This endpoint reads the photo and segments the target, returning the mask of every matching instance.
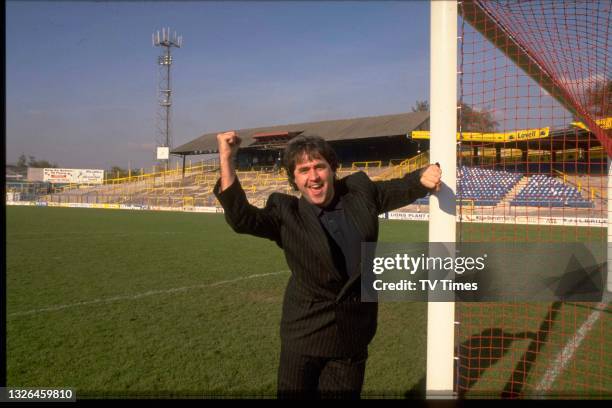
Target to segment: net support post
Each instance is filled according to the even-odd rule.
[[[612,221],[612,161],[608,156],[607,161],[607,168],[608,172],[607,183],[607,196],[606,194],[608,226],[607,229],[607,283],[606,287],[608,292],[612,292],[612,253],[611,249],[612,235],[612,229],[611,227]]]
[[[455,243],[456,234],[456,142],[457,120],[457,2],[453,0],[437,0],[430,2],[430,145],[430,163],[440,163],[443,184],[440,192],[433,194],[430,199],[429,242]],[[428,301],[427,345],[426,399],[454,398],[454,348],[455,306],[454,302],[442,302]]]

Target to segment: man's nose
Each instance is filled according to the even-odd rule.
[[[319,174],[316,169],[311,169],[309,172],[309,178],[313,180],[318,180],[319,178]]]

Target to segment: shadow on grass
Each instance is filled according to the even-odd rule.
[[[536,339],[536,333],[530,332],[511,333],[505,332],[500,328],[487,328],[480,333],[469,338],[459,346],[458,353],[459,356],[458,365],[455,372],[458,377],[458,397],[463,398],[466,394],[478,381],[487,369],[495,364],[504,357],[511,348],[512,343],[517,340],[532,339]],[[423,399],[426,395],[426,378],[422,377],[419,382],[403,394],[405,398],[414,399]]]
[[[501,395],[502,398],[516,398],[520,397],[527,377],[541,349],[546,343],[554,322],[562,307],[563,302],[553,302],[550,306],[544,319],[541,324],[537,333],[530,343],[528,348],[523,355],[521,359],[517,364]]]
[[[404,394],[404,398],[411,399],[425,399],[426,395],[426,380],[425,376],[420,379],[418,383],[414,385],[411,389],[407,390]]]
[[[507,332],[500,328],[487,328],[480,333],[469,338],[459,345],[457,367],[456,373],[459,398],[463,398],[483,376],[484,372],[505,357],[512,347],[513,342],[527,339],[531,340],[527,349],[518,362],[506,383],[500,397],[505,398],[520,398],[527,377],[534,364],[541,349],[546,343],[554,323],[561,309],[562,302],[553,302],[549,307],[546,315],[536,332],[519,332],[515,333]]]
[[[460,398],[464,397],[469,390],[477,383],[485,371],[502,359],[511,349],[512,343],[518,340],[532,339],[536,339],[536,333],[530,332],[524,332],[514,333],[506,332],[501,328],[487,328],[480,333],[469,338],[459,346],[459,357],[457,370],[458,394]]]
[[[486,371],[506,356],[511,349],[513,342],[529,339],[531,340],[527,349],[523,354],[506,383],[499,397],[508,399],[520,398],[528,376],[542,348],[547,342],[553,326],[564,303],[559,301],[551,303],[545,316],[536,332],[529,331],[513,333],[505,331],[501,328],[487,328],[480,333],[472,336],[458,346],[458,357],[456,369],[458,394],[458,398],[465,398],[466,394],[472,389]],[[404,398],[415,399],[423,399],[426,395],[426,378],[422,377],[418,383],[404,393]]]

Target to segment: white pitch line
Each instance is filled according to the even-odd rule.
[[[547,370],[545,375],[536,388],[536,392],[546,392],[550,390],[557,377],[563,372],[567,365],[571,360],[574,354],[579,347],[581,343],[593,327],[607,306],[607,303],[598,303],[595,308],[597,309],[591,313],[587,319],[581,326],[559,354],[555,360]]]
[[[61,233],[62,236],[53,236],[53,233],[36,233],[25,235],[28,233],[11,234],[7,236],[7,241],[18,241],[31,240],[35,241],[42,240],[52,240],[75,239],[75,235],[86,235],[89,237],[112,235],[114,237],[123,237],[137,235],[169,235],[182,234],[182,232],[173,232],[163,231],[161,232],[107,232],[85,233],[75,232]],[[35,236],[30,236],[34,234],[38,234]],[[64,236],[68,234],[72,234],[69,236]]]
[[[29,236],[33,235],[37,236],[44,235],[62,235],[73,234],[84,235],[82,234],[91,235],[118,234],[126,235],[149,234],[172,234],[183,233],[179,231],[127,231],[123,232],[119,231],[100,231],[93,233],[89,231],[65,231],[63,232],[25,232],[11,233],[6,235],[10,237],[13,236],[19,236],[24,235]]]
[[[57,311],[74,307],[90,305],[102,303],[108,303],[123,300],[132,300],[155,295],[182,292],[193,289],[208,288],[250,279],[275,275],[281,274],[289,272],[288,270],[262,274],[256,274],[244,277],[240,277],[235,279],[220,281],[212,283],[199,285],[175,288],[164,290],[160,290],[150,291],[134,295],[115,296],[115,297],[100,299],[70,304],[53,306],[21,312],[10,313],[7,317],[13,317],[30,315],[45,312]]]

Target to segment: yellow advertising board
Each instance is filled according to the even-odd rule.
[[[538,139],[549,138],[550,130],[549,126],[544,128],[526,129],[508,132],[498,133],[465,132],[462,132],[462,141],[487,142],[499,142],[503,143]],[[419,140],[430,139],[430,131],[412,131],[412,139]],[[458,131],[457,136],[457,140],[461,139]]]
[[[602,159],[607,157],[607,153],[604,151],[602,146],[599,146],[589,149],[589,156],[591,160],[596,159]]]
[[[611,129],[612,127],[612,117],[608,117],[606,118],[600,119],[595,121],[597,125],[601,127],[603,129]],[[571,125],[585,130],[590,131],[586,125],[582,122],[577,121],[575,122],[571,122]]]

